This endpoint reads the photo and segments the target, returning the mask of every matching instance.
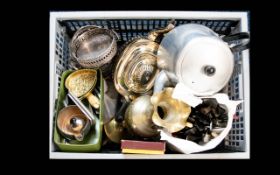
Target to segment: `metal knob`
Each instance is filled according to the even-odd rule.
[[[204,73],[209,76],[213,76],[215,73],[215,67],[207,65],[207,66],[204,67]]]
[[[76,130],[78,127],[79,129],[83,128],[84,124],[85,126],[85,122],[81,119],[77,117],[74,117],[70,119],[70,122],[72,129]]]

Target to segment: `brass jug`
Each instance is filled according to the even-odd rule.
[[[172,98],[173,88],[165,88],[164,90],[158,93],[155,93],[151,98],[151,104],[152,102],[154,108],[152,118],[153,123],[168,130],[171,133],[179,131],[186,127],[192,127],[191,123],[187,122],[188,116],[190,115],[191,111],[191,107],[187,104],[179,100]],[[161,116],[159,110],[160,108],[163,114]]]

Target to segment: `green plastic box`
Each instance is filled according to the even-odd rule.
[[[65,98],[68,92],[69,91],[65,88],[64,83],[68,75],[74,71],[72,70],[67,70],[62,74],[58,97],[56,105],[56,110],[54,120],[54,132],[53,136],[54,142],[61,152],[97,152],[100,150],[102,142],[103,119],[104,105],[104,101],[103,103],[104,97],[104,87],[102,74],[100,70],[98,70],[98,78],[97,83],[99,83],[100,98],[99,119],[96,118],[96,122],[95,126],[92,127],[90,131],[82,142],[74,141],[70,141],[69,143],[65,142],[65,138],[59,133],[56,124],[56,119],[59,112],[62,108],[67,107],[63,105],[63,101]]]

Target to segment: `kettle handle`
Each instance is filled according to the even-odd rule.
[[[115,116],[115,120],[118,122],[122,122],[124,119],[125,112],[128,105],[129,105],[129,101],[125,100],[123,101],[125,102],[123,102],[121,107],[120,108],[117,112]]]
[[[223,41],[228,42],[242,40],[246,39],[245,40],[250,38],[250,36],[248,32],[241,32],[239,33],[233,34],[226,36],[222,38]],[[239,52],[245,50],[249,48],[250,41],[248,40],[249,41],[244,41],[239,44],[235,45],[236,46],[231,47],[231,51],[234,52]]]

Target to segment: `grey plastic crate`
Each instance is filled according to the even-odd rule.
[[[58,152],[53,143],[52,133],[53,131],[53,118],[55,101],[57,98],[58,89],[60,84],[60,78],[63,71],[72,67],[69,64],[69,41],[77,29],[86,25],[97,25],[106,28],[114,29],[120,36],[122,41],[125,42],[138,35],[146,35],[149,31],[157,28],[166,26],[167,22],[172,18],[176,20],[176,25],[180,25],[188,23],[196,23],[204,25],[212,29],[219,34],[223,35],[227,35],[234,32],[248,31],[248,12],[150,12],[51,12],[50,15],[50,157],[53,158],[140,158],[229,158],[249,158],[249,122],[250,118],[249,109],[249,54],[248,50],[235,54],[235,68],[231,79],[223,91],[228,93],[231,100],[244,100],[244,102],[237,107],[237,117],[234,119],[231,131],[222,143],[221,149],[215,149],[209,152],[189,155],[179,154],[152,155],[133,155],[102,153],[66,153]]]

